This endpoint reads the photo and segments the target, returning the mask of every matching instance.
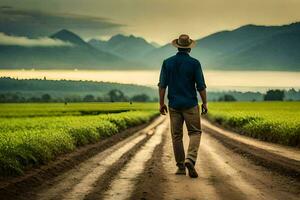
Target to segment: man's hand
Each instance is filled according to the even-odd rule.
[[[207,103],[203,103],[201,107],[201,112],[202,116],[203,114],[207,114],[208,110]]]
[[[166,115],[167,111],[168,113],[167,107],[164,102],[164,98],[166,89],[161,87],[159,87],[159,92],[160,102],[159,100],[160,108],[160,112],[162,115]]]
[[[202,115],[207,114],[208,110],[207,104],[206,89],[202,89],[204,90],[199,91],[200,96],[202,100],[201,111],[201,113]]]
[[[168,114],[167,106],[165,104],[161,104],[163,105],[160,105],[160,112],[162,115],[166,115],[167,112]]]

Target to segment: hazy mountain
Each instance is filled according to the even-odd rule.
[[[50,36],[50,38],[57,39],[74,44],[70,46],[34,47],[10,46],[0,45],[0,67],[5,68],[61,68],[102,69],[127,69],[131,68],[140,69],[149,68],[158,69],[164,59],[175,54],[177,50],[169,44],[158,47],[154,44],[148,43],[145,39],[131,35],[127,36],[119,34],[106,41],[94,39],[86,42],[77,35],[67,30],[62,30]],[[204,68],[208,69],[235,70],[289,70],[296,71],[300,70],[300,22],[287,25],[279,26],[268,26],[246,25],[231,31],[222,31],[197,40],[197,45],[192,51],[192,55],[200,60]]]
[[[71,42],[69,43],[75,44],[81,46],[89,46],[88,43],[87,43],[77,35],[74,33],[68,30],[64,29],[63,29],[59,31],[50,36],[50,38],[58,39],[64,41]]]
[[[232,31],[222,32],[207,37],[202,39],[198,40],[198,46],[195,50],[195,54],[201,58],[203,58],[203,61],[208,67],[220,69],[240,69],[244,70],[248,69],[263,70],[300,70],[300,44],[300,23],[293,23],[295,24],[280,26],[263,26],[247,25]]]
[[[150,44],[156,48],[162,47],[161,46],[161,45],[155,42],[151,42]]]
[[[125,59],[142,62],[144,62],[143,64],[147,65],[147,64],[144,59],[145,55],[151,51],[155,49],[155,47],[144,39],[140,37],[136,37],[132,35],[128,36],[123,35],[121,34],[117,34],[107,41],[104,41],[93,39],[89,41],[89,44],[100,50],[106,51],[110,53],[114,54]]]
[[[247,25],[231,31],[222,31],[197,40],[197,46],[192,51],[192,55],[200,60],[203,66],[208,69],[225,69],[248,70],[300,70],[300,22],[288,25],[280,26],[265,26]],[[169,44],[168,44],[160,48],[151,52],[148,56],[149,60],[154,61],[152,66],[159,66],[163,59],[172,55],[177,51]]]
[[[14,46],[10,46],[0,45],[0,66],[3,68],[64,68],[101,69],[105,68],[108,69],[115,68],[130,67],[134,65],[134,63],[126,60],[110,53],[99,50],[87,43],[75,34],[67,30],[62,30],[50,36],[50,38],[60,39],[60,40],[74,44],[71,46],[56,46],[36,47]]]
[[[239,50],[228,55],[223,56],[211,63],[217,67],[232,68],[238,68],[241,66],[246,69],[276,70],[300,70],[300,35],[300,31],[292,31],[278,34],[268,37],[257,43],[255,43]]]
[[[149,62],[151,62],[151,65],[155,68],[160,68],[163,60],[175,54],[176,54],[177,50],[178,49],[174,48],[171,44],[167,44],[159,48],[153,50],[146,55],[146,60]]]

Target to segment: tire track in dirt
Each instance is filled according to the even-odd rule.
[[[131,195],[135,187],[137,182],[137,178],[144,170],[145,165],[147,161],[151,159],[153,153],[157,145],[159,145],[162,141],[162,135],[166,130],[167,125],[164,123],[156,128],[154,135],[146,143],[135,155],[130,161],[120,172],[115,178],[110,187],[104,194],[103,196],[105,200],[114,200],[116,199],[121,200],[128,199]]]
[[[176,168],[172,147],[170,132],[168,135],[164,149],[163,160],[165,160],[164,165],[166,181],[162,183],[156,182],[159,186],[165,188],[163,199],[219,199],[230,199],[234,200],[255,199],[299,199],[300,187],[300,183],[293,179],[283,176],[264,167],[256,165],[242,155],[233,151],[225,146],[207,133],[203,132],[199,152],[199,156],[196,164],[196,168],[199,173],[199,179],[191,179],[186,176],[178,176],[174,175]],[[184,129],[184,142],[186,148],[188,140],[186,129]]]
[[[159,118],[154,122],[146,128],[140,131],[126,139],[120,142],[108,149],[98,154],[86,161],[77,166],[72,170],[62,175],[55,180],[41,188],[37,192],[36,199],[48,200],[49,199],[84,199],[97,185],[97,181],[102,180],[102,176],[105,176],[107,171],[114,171],[114,170],[122,167],[126,162],[121,162],[125,159],[130,158],[138,148],[144,144],[149,138],[151,138],[155,129],[159,124],[163,122],[164,118]]]
[[[111,167],[113,163],[117,162],[120,158],[136,145],[140,142],[146,139],[146,135],[141,135],[131,140],[131,142],[126,144],[120,148],[115,150],[112,154],[108,156],[98,163],[98,166],[96,167],[82,179],[80,181],[72,190],[65,195],[64,195],[63,199],[83,199],[87,193],[88,194],[93,188],[93,184],[96,183],[99,178],[100,177]]]
[[[62,174],[53,180],[46,181],[45,184],[30,191],[25,195],[26,199],[103,199],[107,200],[114,199],[141,199],[145,200],[158,199],[185,199],[190,200],[205,199],[209,200],[220,199],[240,200],[255,199],[261,200],[270,199],[285,199],[298,200],[300,193],[300,183],[295,179],[281,175],[265,167],[256,164],[239,153],[235,152],[234,149],[228,148],[219,140],[204,132],[203,131],[202,135],[198,159],[196,163],[196,168],[199,173],[199,178],[193,180],[187,176],[179,176],[174,174],[176,167],[173,153],[170,129],[168,131],[169,121],[161,117],[146,128],[119,142],[106,150],[99,153],[72,169]],[[184,127],[184,146],[187,147],[188,141],[187,131]],[[31,198],[28,194],[32,193]]]
[[[201,151],[201,155],[206,159],[206,163],[202,164],[207,165],[213,166],[213,173],[211,173],[210,180],[212,182],[217,186],[216,189],[218,196],[230,196],[230,199],[270,199],[270,197],[263,196],[259,190],[255,188],[252,184],[247,182],[240,174],[238,170],[229,165],[228,162],[224,159],[223,155],[219,155],[215,151],[210,144],[210,139],[207,139],[202,145]],[[207,138],[210,136],[206,137]]]
[[[116,145],[131,136],[136,135],[136,133],[143,131],[157,123],[161,118],[152,118],[150,122],[129,128],[113,136],[103,139],[98,142],[81,147],[68,154],[61,155],[54,160],[45,165],[38,166],[25,171],[25,174],[19,177],[1,178],[0,183],[0,199],[10,200],[25,199],[35,199],[36,194],[41,194],[40,190],[52,188],[56,185],[63,181],[67,177],[72,175],[69,174],[76,174],[74,180],[72,179],[67,183],[65,182],[63,189],[60,189],[58,193],[62,193],[69,190],[73,185],[77,183],[80,179],[77,172],[82,168],[82,163],[89,161],[96,155]],[[81,177],[82,177],[91,169],[86,167],[85,171]]]
[[[166,180],[166,172],[162,165],[164,161],[162,156],[166,140],[167,132],[163,135],[163,136],[161,144],[160,144],[156,147],[150,160],[148,160],[145,166],[144,172],[136,178],[137,180],[135,188],[131,195],[130,199],[151,200],[151,199],[156,200],[164,199],[163,198],[164,193],[167,192],[167,191],[165,187],[161,187]]]
[[[214,175],[212,170],[208,169],[212,166],[208,165],[204,165],[201,163],[207,163],[206,158],[202,154],[200,149],[196,164],[196,168],[200,176],[196,179],[192,179],[186,175],[176,175],[174,174],[177,168],[176,165],[173,150],[171,138],[171,134],[170,131],[167,135],[163,153],[163,167],[166,173],[166,181],[164,181],[162,185],[158,186],[165,188],[165,192],[162,199],[181,199],[194,200],[198,199],[205,200],[222,199],[218,196],[216,188],[213,185],[211,178]],[[184,128],[184,146],[187,150],[188,138],[186,128]],[[205,141],[202,134],[200,148]]]
[[[207,162],[202,164],[210,166],[213,171],[213,175],[212,180],[218,183],[220,185],[215,187],[219,196],[222,197],[229,195],[227,191],[232,191],[231,194],[235,194],[235,198],[229,197],[233,199],[297,199],[296,191],[300,192],[300,184],[294,184],[293,187],[288,187],[294,180],[279,174],[262,166],[256,164],[242,155],[243,154],[236,153],[229,149],[213,137],[208,134],[205,134],[205,141],[202,145],[200,152]]]

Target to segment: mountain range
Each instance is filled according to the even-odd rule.
[[[149,43],[144,39],[140,37],[136,37],[132,35],[128,36],[120,35],[122,34],[117,34],[107,41],[95,40],[97,39],[91,39],[88,43],[98,49],[102,51],[105,51],[120,57],[124,59],[128,59],[133,61],[137,61],[142,63],[145,62],[144,57],[146,57],[148,53],[157,49],[155,46]]]
[[[145,39],[131,35],[127,36],[119,34],[114,36],[107,41],[92,39],[87,42],[71,31],[66,30],[62,30],[48,37],[73,44],[70,46],[34,47],[0,45],[0,68],[35,68],[102,69],[159,69],[163,59],[175,54],[177,50],[169,44],[162,46],[152,43],[147,42]],[[248,25],[229,31],[223,31],[215,33],[200,39],[196,40],[197,45],[192,51],[191,55],[199,60],[204,68],[209,69],[234,70],[275,70],[300,71],[300,22],[287,25],[279,26],[266,26]]]
[[[196,39],[197,46],[192,50],[191,55],[199,59],[202,65],[207,69],[238,70],[283,70],[300,71],[300,22],[288,25],[280,26],[265,26],[247,25],[231,31],[222,31],[197,40]],[[158,61],[174,54],[174,48],[169,44],[168,44],[152,52],[148,55],[150,60]]]
[[[50,69],[112,69],[123,67],[125,68],[137,65],[133,62],[126,60],[107,52],[99,50],[86,42],[73,32],[66,30],[60,30],[60,31],[48,37],[70,43],[70,46],[60,46],[32,47],[22,46],[0,45],[0,68],[13,69],[21,68]]]

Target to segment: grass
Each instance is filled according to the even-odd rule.
[[[33,166],[44,164],[58,157],[59,155],[70,152],[80,146],[96,142],[119,132],[127,128],[144,123],[148,121],[157,114],[158,105],[154,103],[74,103],[66,105],[59,103],[32,103],[30,104],[0,104],[0,176],[8,176],[22,174],[24,170]],[[300,102],[235,102],[231,103],[209,103],[209,120],[236,131],[241,134],[257,138],[263,140],[291,146],[300,146]]]
[[[131,104],[127,102],[123,102],[121,103],[69,103],[65,106],[64,103],[6,103],[0,104],[0,117],[13,117],[11,118],[20,117],[30,117],[53,116],[63,116],[68,115],[72,116],[89,115],[93,115],[107,113],[115,113],[132,110],[153,110],[158,109],[157,103],[137,103],[135,102]]]
[[[220,103],[214,102],[209,104],[209,112],[208,119],[223,126],[234,130],[241,134],[253,137],[261,140],[292,146],[300,147],[300,102],[240,102]]]
[[[24,170],[33,166],[44,164],[54,159],[59,155],[73,151],[77,147],[96,142],[102,139],[115,134],[127,128],[148,122],[152,118],[158,114],[156,104],[141,103],[132,105],[124,103],[86,103],[70,104],[66,106],[62,104],[49,104],[1,104],[0,119],[0,176],[8,176],[22,174]],[[77,110],[91,111],[92,115],[80,115]],[[102,113],[102,111],[112,111],[119,113],[102,114],[98,115],[95,111]],[[36,116],[37,113],[42,113],[42,115]]]

